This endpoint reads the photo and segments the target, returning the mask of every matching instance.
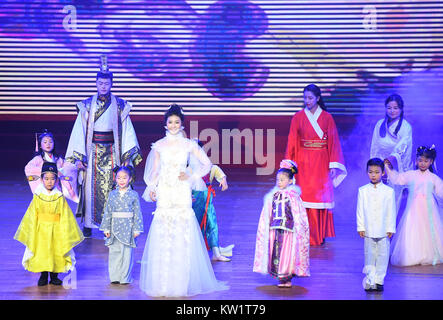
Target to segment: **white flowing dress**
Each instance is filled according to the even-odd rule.
[[[141,263],[140,288],[150,296],[177,297],[194,295],[229,289],[226,285],[216,279],[196,217],[192,207],[191,185],[209,172],[211,164],[209,158],[196,142],[183,137],[181,133],[174,135],[167,132],[166,136],[153,144],[146,163],[144,178],[147,185],[143,198],[147,201],[151,201],[149,194],[153,190],[156,194],[156,208],[147,238]],[[201,163],[200,167],[195,170],[189,179],[182,181],[178,179],[180,172],[186,172],[189,156],[195,156]]]
[[[441,205],[443,197],[443,180],[435,174],[427,170],[423,172],[419,170],[413,170],[401,173],[388,168],[387,173],[392,182],[401,185],[407,185],[409,190],[408,202],[407,207],[399,223],[396,233],[393,238],[391,247],[392,249],[391,264],[397,266],[427,265],[431,264],[434,265],[443,263],[443,227],[439,205]]]
[[[396,135],[395,130],[398,124],[399,119],[395,121],[388,126],[386,124],[386,137],[381,137],[379,133],[381,125],[384,123],[384,119],[380,119],[374,128],[370,151],[370,158],[378,157],[383,160],[389,157],[393,157],[396,159],[398,167],[398,172],[405,172],[413,169],[412,156],[412,127],[404,118],[399,131]],[[388,176],[387,184],[392,187],[393,187],[396,195],[396,200],[397,208],[400,207],[403,190],[405,187],[392,183]]]

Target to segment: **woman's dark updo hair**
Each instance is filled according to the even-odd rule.
[[[184,120],[184,114],[182,109],[177,104],[173,103],[173,105],[172,103],[167,111],[166,111],[164,120],[166,124],[168,118],[173,115],[175,115],[179,117],[181,120],[183,124]]]
[[[428,159],[432,159],[433,160],[433,164],[429,167],[430,172],[434,172],[434,166],[435,160],[437,155],[436,150],[434,146],[430,147],[430,148],[426,146],[421,146],[417,148],[416,158],[422,156]]]
[[[307,91],[313,93],[318,99],[319,97],[318,104],[320,107],[322,109],[326,111],[326,107],[321,95],[321,90],[317,85],[313,84],[309,84],[304,88],[303,93]]]
[[[399,121],[394,132],[395,135],[397,135],[401,127],[403,119],[404,109],[404,104],[403,100],[400,95],[396,94],[391,94],[385,101],[385,107],[387,107],[388,103],[392,101],[395,101],[401,110]],[[389,121],[389,117],[386,115],[384,120],[380,127],[379,132],[379,133],[381,137],[385,137],[386,135],[386,131],[387,125],[386,125]]]

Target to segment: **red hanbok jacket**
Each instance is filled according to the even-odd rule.
[[[298,112],[292,118],[285,157],[296,162],[298,167],[298,174],[295,176],[297,184],[301,187],[302,192],[301,197],[305,208],[326,209],[334,208],[333,191],[333,187],[337,187],[343,180],[347,174],[337,129],[334,121],[331,115],[319,107],[313,115],[307,108]],[[329,174],[331,168],[337,168],[337,174],[332,181]]]

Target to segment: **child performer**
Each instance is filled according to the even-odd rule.
[[[294,276],[310,276],[309,265],[309,227],[307,214],[300,197],[300,188],[292,183],[294,174],[297,173],[297,166],[292,160],[283,160],[277,173],[277,185],[264,197],[264,205],[260,217],[257,233],[255,254],[253,271],[264,274],[268,273],[279,280],[278,287],[291,287],[291,281]]]
[[[78,203],[79,201],[77,190],[77,167],[74,165],[66,161],[55,152],[55,141],[52,133],[45,130],[45,132],[36,135],[36,147],[34,157],[29,161],[24,170],[32,192],[34,193],[37,187],[43,183],[40,178],[41,174],[41,169],[44,162],[51,162],[56,164],[59,173],[61,173],[60,179],[57,183],[56,188],[63,192],[63,195],[68,199]]]
[[[24,216],[15,234],[14,239],[24,244],[26,248],[23,258],[22,263],[25,269],[31,272],[37,273],[42,272],[38,282],[38,286],[43,286],[48,284],[48,271],[50,274],[50,283],[54,285],[61,285],[62,281],[58,277],[58,273],[70,271],[74,273],[75,259],[73,248],[85,239],[66,200],[61,192],[55,188],[58,177],[57,167],[55,163],[44,162],[41,171],[42,184],[37,187],[34,193],[33,199]]]
[[[416,160],[417,169],[408,171],[403,173],[399,173],[391,168],[389,161],[385,159],[385,167],[389,179],[395,184],[404,185],[408,185],[409,193],[407,207],[398,225],[398,232],[393,239],[391,260],[391,264],[398,266],[425,265],[430,264],[434,265],[443,262],[443,228],[438,206],[437,202],[434,197],[443,198],[443,181],[434,173],[432,166],[436,157],[436,151],[434,146],[429,147],[422,146],[417,149]]]
[[[132,190],[129,185],[133,183],[133,168],[129,165],[115,168],[117,188],[109,192],[109,196],[104,209],[104,216],[100,228],[104,233],[106,237],[105,245],[109,247],[109,264],[108,268],[109,272],[110,280],[112,284],[127,284],[132,282],[133,250],[136,246],[136,239],[143,231],[143,221],[140,208],[139,197],[136,191]]]
[[[226,256],[232,256],[232,249],[235,245],[230,245],[226,247],[219,247],[218,226],[215,208],[213,204],[213,198],[215,195],[215,191],[212,186],[212,182],[214,178],[218,181],[222,191],[228,190],[226,175],[218,165],[211,164],[211,169],[209,173],[203,177],[200,182],[202,186],[194,187],[192,191],[193,202],[192,206],[203,234],[207,249],[212,249],[212,260],[227,262],[232,261]],[[191,154],[189,163],[191,170],[196,160]],[[198,140],[199,147],[203,147],[202,143]]]
[[[365,265],[363,271],[366,275],[363,281],[363,286],[366,291],[383,291],[384,280],[387,270],[389,260],[390,246],[390,239],[396,230],[396,211],[395,194],[394,189],[382,183],[382,176],[384,173],[384,165],[383,160],[376,158],[372,158],[367,163],[367,173],[370,181],[371,182],[359,188],[358,192],[357,211],[357,230],[359,234],[364,240]]]

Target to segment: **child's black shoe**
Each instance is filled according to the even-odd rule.
[[[92,228],[84,227],[83,228],[83,234],[85,238],[91,238],[92,236]]]
[[[40,277],[38,281],[38,286],[44,286],[48,284],[48,272],[42,272]]]
[[[379,292],[384,290],[384,286],[379,284],[376,284],[376,291],[380,291]]]
[[[61,285],[63,282],[59,279],[58,278],[58,273],[52,273],[51,271],[50,276],[51,279],[49,283],[55,285]]]

